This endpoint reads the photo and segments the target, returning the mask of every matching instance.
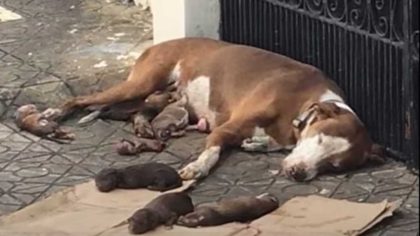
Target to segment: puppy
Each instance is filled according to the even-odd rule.
[[[18,108],[15,113],[15,122],[18,128],[24,130],[33,134],[37,136],[52,139],[61,139],[72,140],[74,139],[74,135],[68,131],[64,130],[54,121],[46,118],[45,114],[39,112],[37,108],[34,104],[27,104],[29,105],[24,105]]]
[[[184,191],[180,192],[164,194],[154,199],[143,208],[138,210],[127,220],[130,233],[135,234],[141,234],[154,229],[160,225],[171,226],[177,221],[178,217],[184,215],[193,211],[194,207],[191,199],[187,193]]]
[[[135,155],[142,152],[160,152],[164,150],[165,144],[159,140],[145,139],[141,139],[138,141],[131,141],[126,139],[122,139],[121,141],[116,144],[116,148],[117,152],[121,155]]]
[[[135,113],[131,118],[133,126],[134,132],[138,137],[147,138],[154,138],[155,134],[150,121],[166,108],[169,104],[174,103],[178,98],[176,90],[173,86],[169,86],[165,91],[157,91],[147,97],[144,102],[144,106],[142,111]]]
[[[196,130],[204,132],[207,132],[208,128],[208,122],[203,118],[198,120],[198,123],[195,125],[189,125],[189,113],[186,107],[188,102],[186,96],[178,94],[178,98],[176,102],[170,104],[152,120],[152,127],[156,138],[163,141],[166,141],[172,137],[180,137],[186,134],[186,130]]]
[[[199,205],[193,212],[179,218],[177,224],[188,227],[209,226],[214,226],[232,222],[249,222],[269,213],[278,208],[279,204],[278,199],[270,194],[266,193],[255,197],[253,196],[244,196],[235,198],[223,199],[221,201],[214,203],[207,203]]]
[[[98,190],[102,192],[109,192],[117,188],[124,189],[131,189],[146,188],[155,191],[164,191],[176,188],[182,186],[182,181],[176,170],[171,167],[161,163],[147,163],[145,164],[134,165],[119,169],[115,168],[107,168],[100,171],[95,177],[95,183]]]

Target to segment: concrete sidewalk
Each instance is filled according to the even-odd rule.
[[[135,157],[118,156],[112,149],[112,143],[120,138],[131,136],[131,127],[121,122],[98,121],[86,127],[73,126],[74,120],[70,122],[78,138],[71,145],[58,145],[18,131],[12,121],[11,116],[17,106],[27,103],[35,103],[42,107],[54,105],[70,96],[89,93],[109,86],[126,78],[130,67],[145,45],[150,44],[151,32],[151,16],[149,12],[119,4],[119,1],[101,0],[0,0],[1,6],[23,17],[18,20],[0,22],[0,214],[4,214],[21,208],[52,192],[88,180],[103,167],[158,161],[179,168],[195,158],[202,149],[204,141],[204,135],[192,133],[183,138],[173,140],[165,151],[159,154],[145,153]],[[369,232],[369,235],[418,235],[418,177],[410,172],[403,164],[390,161],[383,166],[367,168],[344,175],[322,176],[309,183],[296,183],[285,179],[278,174],[279,163],[285,154],[253,154],[231,150],[212,174],[202,182],[192,193],[195,202],[213,201],[222,197],[249,194],[256,194],[268,191],[274,193],[284,202],[293,196],[317,193],[328,197],[365,202],[377,202],[384,199],[393,200],[402,198],[405,202],[397,214]]]

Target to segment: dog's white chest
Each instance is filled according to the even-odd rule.
[[[210,92],[210,78],[207,76],[200,76],[195,79],[189,82],[185,88],[185,92],[188,98],[188,103],[193,109],[199,118],[204,117],[209,123],[211,128],[213,128],[215,124],[215,112],[209,108]]]

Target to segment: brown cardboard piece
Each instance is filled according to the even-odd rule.
[[[7,236],[11,235],[18,236],[68,236],[72,235],[95,236],[121,236],[130,235],[126,224],[122,224],[132,213],[146,204],[161,193],[145,190],[116,190],[110,193],[101,193],[97,191],[92,181],[91,181],[54,194],[47,198],[9,215],[0,218],[0,236]],[[355,203],[343,200],[336,200],[313,195],[305,197],[295,197],[287,202],[277,210],[249,224],[232,223],[221,226],[192,229],[176,226],[171,231],[161,227],[146,234],[152,236],[156,235],[169,236],[180,235],[184,236],[207,235],[230,236],[275,235],[294,236],[317,235],[329,236],[342,235],[359,235],[386,217],[391,216],[393,211],[399,206],[400,202],[390,203],[386,201],[374,204],[360,203]],[[178,189],[171,191],[180,191],[190,186],[193,182],[189,181]]]
[[[268,216],[258,219],[250,224],[251,227],[262,229],[266,233],[277,235],[323,235],[327,236],[340,235],[352,236],[361,234],[385,218],[391,216],[393,212],[400,206],[401,202],[397,201],[391,203],[385,200],[379,203],[358,203],[342,200],[332,199],[314,195],[303,197],[296,197],[288,201],[277,210]]]

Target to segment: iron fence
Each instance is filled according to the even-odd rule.
[[[348,101],[364,122],[375,140],[398,152],[398,156],[417,167],[419,151],[418,142],[418,93],[419,88],[418,67],[419,49],[418,0],[225,0],[221,0],[221,39],[232,42],[256,46],[276,52],[316,66],[337,82],[346,93]]]

